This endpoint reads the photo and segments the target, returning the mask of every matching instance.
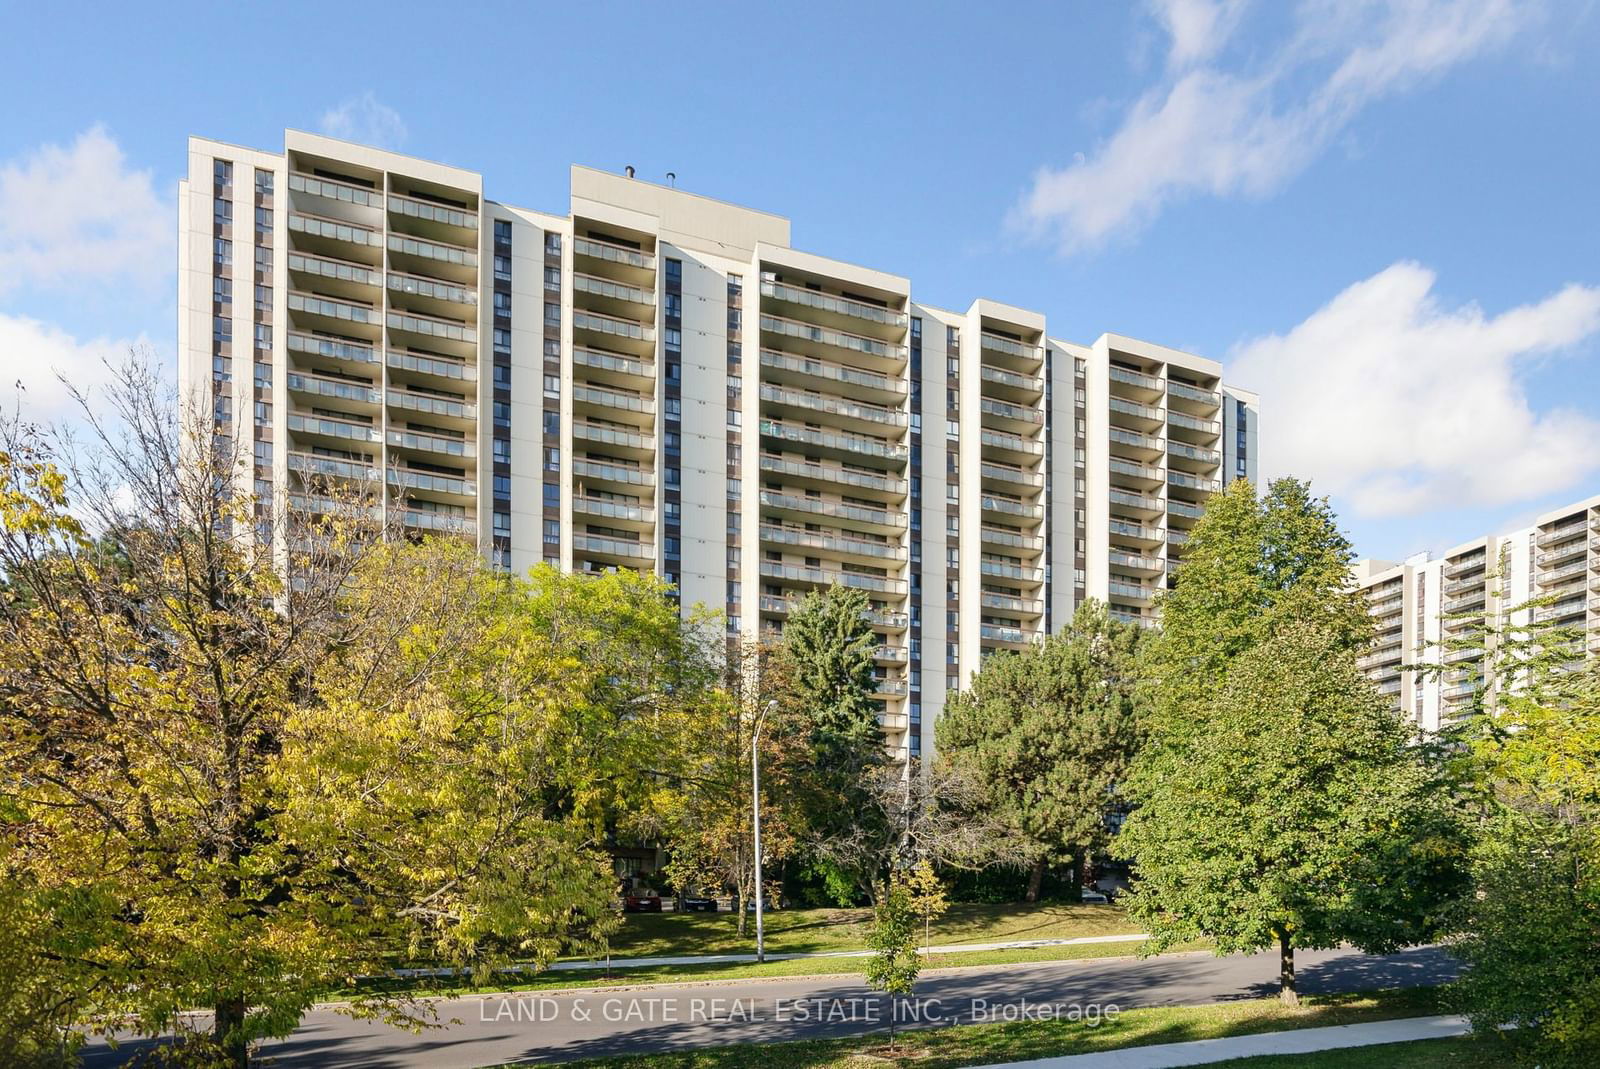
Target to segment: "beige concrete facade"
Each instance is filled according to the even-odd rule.
[[[382,477],[385,502],[411,528],[464,533],[501,565],[520,571],[545,560],[571,570],[651,569],[673,581],[683,604],[725,611],[731,636],[779,633],[797,595],[838,582],[867,592],[878,634],[881,720],[892,753],[905,758],[932,753],[933,726],[946,700],[994,650],[1019,648],[1063,625],[1086,596],[1104,599],[1123,618],[1153,623],[1152,596],[1169,582],[1204,497],[1236,477],[1256,477],[1259,406],[1254,395],[1224,382],[1220,363],[1112,333],[1084,346],[1051,337],[1044,314],[981,298],[959,312],[919,304],[908,278],[795,250],[787,219],[624,176],[574,166],[567,214],[540,213],[487,200],[479,174],[290,130],[278,154],[193,138],[180,204],[180,378],[192,403],[207,405],[255,445],[254,487],[307,508],[306,475]]]

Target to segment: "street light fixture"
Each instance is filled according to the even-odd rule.
[[[766,718],[778,705],[775,699],[768,702],[756,719],[752,735],[751,757],[752,765],[755,917],[756,927],[756,958],[758,963],[764,962],[763,902],[760,812],[758,743],[760,732]]]

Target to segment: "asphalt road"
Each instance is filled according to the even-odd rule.
[[[379,1024],[352,1020],[327,1007],[311,1011],[291,1037],[263,1046],[277,1068],[337,1067],[353,1069],[467,1069],[516,1061],[551,1062],[605,1055],[855,1034],[887,1028],[888,1004],[875,998],[858,977],[734,981],[714,984],[655,986],[551,995],[534,992],[436,1001],[440,1022],[457,1022],[416,1035]],[[1020,1014],[1086,1015],[1107,1010],[1201,1003],[1266,996],[1276,992],[1277,953],[1219,958],[1202,953],[1147,958],[1088,959],[939,971],[925,974],[917,986],[917,1002],[901,1020],[920,1012],[924,1024],[970,1024]],[[1420,948],[1388,956],[1370,956],[1351,951],[1300,952],[1296,964],[1303,993],[1325,993],[1440,983],[1455,975],[1454,961],[1437,948]],[[142,1044],[125,1044],[115,1053],[99,1043],[88,1051],[87,1065],[99,1069],[124,1063]]]

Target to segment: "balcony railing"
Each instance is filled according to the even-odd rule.
[[[459,321],[392,310],[387,313],[386,321],[389,328],[434,338],[471,344],[477,344],[477,330],[475,326]]]
[[[313,294],[292,291],[288,295],[287,306],[290,311],[364,325],[376,325],[378,321],[378,310],[374,305],[323,297]]]
[[[760,423],[760,433],[765,436],[785,441],[844,451],[901,462],[908,458],[909,452],[906,446],[885,440],[805,427],[774,420],[762,419]]]
[[[474,421],[477,417],[477,404],[465,401],[402,390],[390,389],[387,393],[388,404],[394,407],[435,416]]]
[[[641,413],[654,413],[654,399],[647,396],[588,386],[575,386],[571,389],[574,402],[584,402],[611,408]]]
[[[289,371],[286,376],[287,388],[291,391],[374,405],[379,399],[378,390],[370,384],[356,383],[340,379]]]
[[[399,194],[391,194],[389,198],[389,209],[394,214],[462,229],[479,230],[479,218],[476,212],[451,206],[443,205]]]
[[[390,429],[387,434],[387,441],[390,446],[463,458],[472,458],[476,456],[476,443],[470,439],[431,434],[417,431]]]
[[[1157,512],[1162,511],[1166,503],[1159,497],[1138,494],[1122,490],[1112,489],[1108,491],[1109,499],[1112,504],[1128,508]]]
[[[1135,539],[1161,542],[1166,534],[1159,528],[1112,519],[1108,525],[1111,534]]]
[[[635,358],[582,347],[573,347],[573,364],[633,377],[648,379],[654,377],[654,365]]]
[[[1140,372],[1114,365],[1109,365],[1109,374],[1110,380],[1154,392],[1161,392],[1165,389],[1166,383],[1163,379]]]
[[[439,356],[413,353],[402,350],[388,350],[387,361],[390,368],[443,378],[467,381],[477,381],[477,365],[462,360]]]
[[[859,489],[894,495],[904,496],[907,492],[907,482],[901,478],[874,472],[863,472],[836,466],[792,460],[769,454],[762,454],[759,458],[759,467],[761,471],[840,484]]]
[[[1043,347],[1025,344],[1019,341],[984,331],[979,333],[981,347],[1013,356],[1024,360],[1043,361]]]
[[[290,191],[308,194],[330,200],[366,207],[382,207],[385,195],[380,191],[334,180],[292,171],[288,178]]]
[[[981,509],[989,511],[1031,519],[1043,519],[1043,504],[1029,503],[1001,496],[985,494],[981,498]]]
[[[1033,633],[1019,628],[985,623],[980,625],[980,639],[987,641],[1000,642],[1012,644],[1026,644],[1032,641],[1034,637]]]
[[[1206,405],[1213,408],[1219,407],[1221,403],[1221,396],[1219,392],[1211,390],[1206,390],[1176,381],[1168,381],[1168,392],[1170,397],[1176,397]]]
[[[1042,377],[1008,371],[985,364],[980,366],[980,377],[983,381],[1035,394],[1043,392],[1044,386]]]
[[[388,288],[394,292],[441,301],[472,306],[479,304],[477,290],[452,283],[408,274],[389,272],[387,282]]]
[[[329,257],[313,255],[297,251],[290,251],[287,256],[288,271],[303,274],[312,275],[329,280],[369,286],[380,286],[382,275],[376,267]]]
[[[379,359],[377,350],[372,346],[291,330],[286,336],[286,345],[289,350],[311,355],[360,363],[377,363]]]
[[[998,449],[1038,456],[1042,456],[1045,451],[1044,442],[983,428],[980,435],[980,444]]]
[[[763,280],[760,285],[761,294],[766,297],[891,327],[906,327],[908,320],[906,313],[877,305],[794,286],[772,280]]]
[[[817,584],[823,586],[839,585],[851,588],[889,594],[903,595],[908,587],[906,581],[887,577],[842,570],[788,565],[764,560],[760,565],[760,573],[764,578]]]
[[[1142,584],[1121,582],[1113,580],[1108,582],[1108,594],[1113,597],[1119,597],[1130,600],[1145,602],[1152,600],[1156,592],[1154,588]]]
[[[1028,471],[1017,467],[984,461],[980,465],[980,477],[1036,488],[1042,488],[1044,484],[1044,477],[1042,473],[1034,471]]]
[[[1560,568],[1539,573],[1538,578],[1539,585],[1547,585],[1556,584],[1569,579],[1583,576],[1588,572],[1587,560],[1581,559]]]
[[[604,462],[578,459],[573,461],[572,470],[575,476],[589,478],[635,486],[654,486],[653,472],[648,469]]]
[[[1191,519],[1199,519],[1204,513],[1204,507],[1170,499],[1167,502],[1167,510],[1170,515],[1176,515]]]
[[[381,233],[375,229],[341,221],[299,212],[290,212],[287,221],[289,232],[366,247],[376,247],[382,243]]]
[[[1170,485],[1206,493],[1214,493],[1220,490],[1221,485],[1219,480],[1198,477],[1175,471],[1168,473],[1167,481]]]
[[[980,400],[980,410],[983,414],[1019,422],[1043,424],[1043,412],[1035,408],[1019,406],[983,396]]]
[[[576,440],[598,443],[642,451],[654,452],[654,440],[653,435],[642,434],[636,431],[603,426],[575,420],[572,426],[572,437]]]
[[[862,387],[886,393],[904,395],[909,388],[904,380],[830,362],[769,349],[761,349],[760,359],[763,366],[811,376],[833,382]]]
[[[1124,568],[1132,570],[1158,572],[1164,570],[1165,562],[1159,558],[1131,554],[1111,549],[1108,554],[1108,562],[1110,566]]]
[[[795,546],[827,552],[888,559],[898,559],[904,556],[904,550],[899,543],[874,541],[851,536],[847,533],[833,530],[813,530],[787,525],[765,523],[760,526],[760,540],[774,544]]]
[[[849,504],[801,495],[788,494],[763,489],[760,493],[760,502],[763,507],[827,516],[854,522],[890,528],[904,528],[908,522],[903,511],[893,511]]]
[[[1118,458],[1112,456],[1107,463],[1111,472],[1137,479],[1143,479],[1159,483],[1166,481],[1168,472],[1164,468],[1142,464]]]
[[[620,501],[576,495],[572,499],[572,508],[575,513],[644,524],[654,524],[655,510],[651,507]]]
[[[476,495],[475,484],[463,477],[446,475],[403,468],[391,468],[386,470],[386,478],[389,483],[400,486],[408,490],[415,490],[471,497]]]
[[[1109,441],[1114,444],[1118,444],[1145,450],[1158,452],[1169,445],[1164,438],[1143,434],[1112,426],[1109,430]]]
[[[574,272],[572,276],[572,288],[575,293],[580,292],[607,299],[653,307],[655,303],[655,292],[651,290],[590,275]]]
[[[1541,548],[1570,537],[1586,532],[1589,525],[1587,518],[1581,518],[1574,521],[1569,521],[1538,535],[1537,543]]]
[[[474,520],[461,513],[437,512],[419,509],[405,509],[402,515],[402,521],[405,525],[422,529],[474,537],[477,528]]]
[[[1019,531],[995,527],[988,525],[980,525],[980,541],[985,544],[1003,546],[1025,550],[1038,551],[1043,550],[1043,538],[1039,535],[1027,534]]]
[[[979,572],[984,575],[1008,579],[1037,585],[1043,582],[1043,572],[1041,568],[1033,566],[988,559],[979,559]]]
[[[1036,616],[1043,616],[1043,599],[1026,598],[989,591],[980,591],[979,603],[984,608],[1025,615]]]
[[[1198,418],[1182,413],[1169,410],[1167,416],[1169,425],[1212,435],[1218,435],[1222,431],[1219,421]]]
[[[906,426],[907,414],[902,410],[849,401],[840,398],[764,383],[760,387],[760,395],[762,400],[823,412],[838,416],[897,427]]]
[[[1537,554],[1536,563],[1540,565],[1546,565],[1569,559],[1576,555],[1586,554],[1587,543],[1581,536],[1575,540],[1554,550],[1548,550]]]
[[[900,360],[906,357],[906,346],[777,316],[762,314],[760,318],[760,330],[780,336],[803,340],[886,359]]]
[[[1218,450],[1194,446],[1170,440],[1167,444],[1167,451],[1170,455],[1179,456],[1192,460],[1210,465],[1215,465],[1221,463],[1221,454]]]
[[[652,543],[588,534],[574,534],[573,539],[573,548],[575,552],[606,555],[642,561],[653,561],[655,556],[654,547]]]
[[[360,482],[377,479],[377,465],[372,462],[322,456],[300,451],[290,451],[287,455],[287,466],[289,470],[302,475],[313,475],[326,478]]]
[[[453,266],[474,269],[478,266],[478,254],[476,250],[444,242],[427,240],[408,235],[392,234],[388,237],[387,246],[390,252],[411,256]]]
[[[1117,397],[1111,397],[1109,401],[1109,407],[1112,412],[1118,413],[1157,423],[1163,422],[1166,418],[1166,410],[1159,407],[1147,405]]]
[[[362,442],[377,442],[381,440],[379,428],[371,424],[292,412],[287,417],[286,425],[290,432],[305,434],[313,434]]]
[[[1580,597],[1537,608],[1534,614],[1535,621],[1542,622],[1567,619],[1585,612],[1585,600]]]
[[[583,237],[574,237],[573,242],[573,252],[577,255],[643,270],[654,270],[655,260],[654,255],[611,243]]]

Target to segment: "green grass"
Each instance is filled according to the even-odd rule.
[[[693,983],[806,976],[862,976],[866,961],[860,958],[821,958],[742,964],[663,966],[612,970],[574,970],[527,976],[520,974],[496,974],[484,985],[448,983],[437,979],[375,981],[361,985],[359,991],[407,992],[425,997],[507,992],[576,989],[670,983]],[[923,970],[958,968],[1125,956],[1133,954],[1137,944],[1115,943],[943,954],[926,957]],[[336,1000],[350,997],[356,990],[347,989],[330,992],[327,997]],[[1207,949],[1202,943],[1176,947],[1173,952]]]
[[[931,928],[932,945],[1067,938],[1140,932],[1118,906],[1095,905],[954,904]],[[614,957],[649,957],[741,953],[754,952],[754,918],[748,918],[744,936],[738,935],[736,913],[625,914],[622,927],[610,940]],[[764,916],[765,947],[771,953],[807,953],[864,948],[871,917],[869,908],[772,911]]]
[[[1172,1007],[1131,1010],[1095,1025],[1061,1020],[943,1027],[902,1033],[892,1061],[921,1069],[941,1069],[1221,1037],[1426,1015],[1439,1012],[1437,993],[1432,987],[1307,998],[1299,1009],[1284,1008],[1276,999],[1235,1001],[1195,1007]],[[872,1036],[772,1044],[759,1047],[759,1062],[763,1069],[871,1069],[889,1054],[884,1033]],[[740,1069],[753,1063],[751,1046],[734,1046],[696,1051],[622,1056],[566,1063],[569,1069]],[[1456,1064],[1472,1067],[1504,1063],[1464,1061]],[[1265,1061],[1249,1060],[1239,1064],[1255,1069]],[[1327,1065],[1356,1064],[1341,1060]],[[1309,1063],[1284,1061],[1285,1066]]]
[[[1294,1055],[1268,1055],[1213,1063],[1210,1069],[1436,1069],[1441,1066],[1456,1069],[1503,1069],[1531,1064],[1519,1055],[1515,1047],[1500,1037],[1461,1036]]]

